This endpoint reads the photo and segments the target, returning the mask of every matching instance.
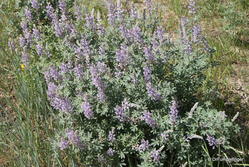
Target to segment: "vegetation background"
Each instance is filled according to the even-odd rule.
[[[54,119],[52,110],[49,106],[45,94],[45,86],[43,76],[36,71],[23,71],[19,63],[20,56],[15,54],[10,48],[11,46],[10,39],[13,39],[18,32],[18,27],[20,4],[25,1],[17,0],[1,0],[0,5],[0,166],[53,166],[58,163],[69,164],[71,160],[77,158],[72,155],[61,155],[55,156],[50,140],[53,135],[53,129],[56,128],[56,120]],[[200,17],[204,33],[208,40],[211,46],[215,47],[215,55],[211,61],[218,64],[206,73],[208,79],[203,85],[203,89],[200,98],[206,98],[211,101],[218,109],[226,111],[226,114],[232,118],[238,111],[240,114],[237,121],[242,128],[241,132],[238,136],[234,136],[233,145],[236,153],[236,157],[240,157],[244,159],[242,166],[249,166],[249,108],[249,14],[249,0],[203,0],[198,2]],[[156,0],[160,7],[160,14],[165,18],[165,28],[170,32],[177,35],[179,19],[186,13],[187,0]],[[105,12],[104,2],[100,0],[86,1],[88,0],[82,0],[82,5],[86,5],[90,8],[95,8],[100,9]],[[205,97],[205,86],[211,81],[215,82],[214,87],[220,91],[212,96],[214,97]],[[142,2],[138,0],[133,1],[140,7]]]

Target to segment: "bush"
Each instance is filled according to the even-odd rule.
[[[38,69],[44,75],[47,85],[47,97],[55,111],[61,127],[56,129],[55,148],[57,155],[63,152],[71,156],[76,155],[78,160],[74,160],[89,166],[158,166],[173,165],[178,166],[187,162],[192,165],[212,165],[207,145],[217,156],[218,150],[223,151],[228,148],[230,135],[238,129],[231,121],[227,119],[225,114],[214,109],[208,103],[198,106],[196,95],[205,78],[203,71],[210,66],[208,59],[212,54],[210,49],[200,32],[200,28],[195,21],[181,19],[181,40],[173,41],[163,28],[155,7],[147,0],[144,11],[137,11],[133,7],[128,10],[123,8],[120,1],[116,4],[108,3],[109,12],[107,18],[94,10],[90,13],[84,13],[86,19],[82,18],[82,10],[77,7],[77,3],[61,1],[50,4],[45,2],[41,3],[34,0],[24,8],[24,16],[21,23],[22,33],[19,44],[22,48],[22,60],[24,70]],[[190,8],[190,13],[195,14],[194,3]],[[187,31],[190,26],[192,31]]]

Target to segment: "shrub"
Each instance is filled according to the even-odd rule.
[[[206,145],[211,149],[223,151],[229,146],[230,135],[237,129],[223,112],[219,112],[207,104],[197,105],[196,93],[205,78],[203,72],[210,65],[208,59],[211,54],[210,49],[201,33],[196,21],[181,20],[181,39],[173,41],[161,26],[161,22],[156,9],[149,0],[145,1],[145,11],[138,11],[133,7],[125,10],[119,0],[116,4],[108,3],[109,12],[106,18],[97,11],[86,13],[84,20],[82,11],[71,1],[61,1],[50,4],[46,2],[42,3],[32,0],[24,10],[24,16],[21,23],[22,33],[19,44],[22,48],[22,61],[25,66],[25,70],[31,70],[36,67],[43,73],[47,84],[47,97],[55,111],[61,127],[56,129],[55,148],[57,153],[63,152],[73,155],[77,155],[81,162],[88,166],[161,166],[169,164],[178,166],[187,162],[192,165],[211,165]],[[194,3],[190,3],[190,13],[195,14]],[[187,31],[190,26],[192,31]]]

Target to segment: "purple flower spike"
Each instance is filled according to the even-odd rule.
[[[40,40],[40,33],[38,29],[34,28],[33,29],[33,36],[36,40]]]
[[[25,17],[26,17],[28,21],[32,21],[32,14],[30,10],[26,8],[25,11]]]
[[[85,96],[84,99],[84,101],[81,107],[83,111],[84,115],[87,119],[92,119],[94,115],[92,108],[89,102],[88,101],[87,96]]]
[[[151,152],[151,157],[154,162],[159,162],[160,160],[160,150],[155,150]]]
[[[116,151],[111,148],[110,147],[107,151],[107,155],[112,157],[114,154],[115,152]]]
[[[148,47],[145,47],[144,49],[144,53],[146,57],[147,61],[152,62],[156,61],[155,60],[155,57],[153,53],[152,54],[152,49]]]
[[[20,47],[24,47],[26,44],[26,39],[25,38],[21,36],[19,39],[19,41]]]
[[[147,124],[152,127],[155,127],[156,125],[156,121],[152,118],[152,114],[149,112],[144,112],[142,117],[141,120],[144,120],[146,123]]]
[[[59,8],[62,12],[63,13],[65,14],[66,13],[66,9],[67,5],[65,1],[64,0],[60,0],[59,3]]]
[[[67,140],[63,139],[62,138],[59,144],[59,146],[60,150],[64,150],[64,149],[68,148],[69,144],[69,142]]]
[[[146,151],[149,147],[149,141],[147,140],[142,139],[141,142],[142,143],[138,146],[137,150],[141,152],[142,152]]]
[[[116,52],[116,61],[118,62],[118,66],[122,69],[126,66],[128,65],[129,61],[128,47],[124,45],[122,45],[120,49]]]
[[[39,4],[37,0],[31,0],[31,4],[32,8],[37,9],[39,9]]]
[[[76,132],[72,130],[68,130],[68,132],[66,134],[69,141],[73,144],[80,148],[83,148],[84,146],[80,139],[80,138],[76,133]]]
[[[42,45],[38,44],[37,43],[36,48],[37,53],[40,57],[43,53],[43,49]]]
[[[112,142],[116,140],[115,131],[115,130],[113,127],[111,131],[109,131],[108,137],[108,141]]]
[[[146,87],[148,95],[148,96],[152,98],[152,99],[157,101],[162,99],[161,95],[157,92],[157,90],[153,87],[151,82],[147,82],[149,83],[146,83]]]
[[[143,73],[145,81],[147,82],[151,82],[152,76],[151,75],[152,73],[150,67],[146,66],[143,68]]]
[[[178,112],[178,105],[176,100],[173,100],[171,106],[170,105],[170,110],[169,117],[172,124],[175,124],[177,122],[179,110]]]
[[[208,141],[209,146],[210,146],[214,149],[218,144],[218,140],[214,138],[216,137],[208,135],[206,140]]]

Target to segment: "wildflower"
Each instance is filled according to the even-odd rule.
[[[74,69],[74,74],[79,78],[83,76],[83,67],[79,64],[75,66]]]
[[[31,0],[31,4],[32,8],[37,9],[39,9],[39,4],[37,0]]]
[[[155,127],[156,125],[156,121],[152,118],[152,114],[149,112],[144,112],[142,118],[141,116],[141,120],[144,120],[146,123],[147,124],[152,127]]]
[[[24,64],[20,64],[20,67],[23,72],[25,69],[25,65]]]
[[[56,86],[55,83],[51,82],[49,82],[47,83],[48,87],[47,94],[49,98],[54,98],[56,96],[56,92],[58,88],[57,84]]]
[[[113,127],[111,131],[109,131],[108,137],[108,141],[112,142],[116,140],[115,131],[115,130]]]
[[[58,4],[59,8],[64,15],[66,12],[66,2],[64,0],[60,0],[59,2],[59,6]]]
[[[178,109],[178,105],[176,100],[173,100],[171,103],[169,115],[170,120],[172,124],[175,124],[178,118],[178,113],[179,113]]]
[[[110,147],[107,151],[107,155],[112,157],[114,154],[115,152],[116,151],[111,148]]]
[[[160,158],[160,150],[153,150],[151,153],[151,157],[154,162],[159,162]]]
[[[146,66],[143,68],[143,73],[145,81],[147,82],[151,82],[152,77],[152,73],[150,67]]]
[[[199,40],[199,38],[201,34],[201,27],[198,25],[194,25],[192,29],[193,38],[192,36],[193,43],[194,42],[198,42]]]
[[[158,100],[156,101],[161,100],[162,96],[161,98],[160,92],[159,94],[154,87],[153,87],[151,82],[147,82],[149,83],[146,83],[146,87],[149,98],[150,97],[154,100]]]
[[[92,108],[89,102],[88,101],[87,96],[85,96],[84,99],[84,101],[81,107],[83,111],[84,115],[87,119],[92,119],[94,115]]]
[[[33,36],[36,40],[40,40],[40,33],[38,29],[34,28],[33,29]]]
[[[121,106],[116,106],[114,109],[117,119],[121,122],[124,122],[126,119],[125,109]]]
[[[68,73],[72,67],[72,62],[67,62],[69,63],[62,63],[60,66],[60,73],[63,74]]]
[[[62,138],[59,144],[59,146],[60,150],[64,150],[64,149],[68,148],[69,144],[69,142],[67,140],[63,139]]]
[[[26,8],[25,11],[25,15],[28,21],[32,21],[32,14],[30,10]]]
[[[128,65],[129,60],[128,47],[124,45],[122,45],[118,51],[116,53],[116,61],[118,62],[118,66],[122,69],[126,66]]]
[[[99,66],[99,68],[97,68],[92,65],[90,68],[91,76],[93,85],[98,89],[98,99],[102,102],[104,102],[106,98],[104,91],[105,87],[105,86],[101,78],[100,73],[100,72],[103,72],[99,70],[104,70],[101,68],[105,68],[100,66],[102,65],[98,64],[97,67]]]
[[[213,137],[215,136],[212,136],[208,135],[206,139],[208,142],[209,146],[210,146],[214,149],[218,144],[218,140]]]
[[[80,139],[80,138],[76,133],[75,131],[70,129],[66,134],[69,141],[73,144],[80,148],[83,148],[84,146]]]
[[[195,0],[189,0],[188,9],[189,9],[189,13],[192,14],[196,14],[196,10],[197,12],[196,8],[196,4]]]
[[[52,4],[48,4],[46,7],[47,16],[51,19],[54,20],[56,16],[55,12],[54,14],[54,8],[50,5]]]
[[[37,44],[36,47],[37,54],[40,56],[43,54],[43,48],[41,44]]]
[[[26,20],[22,20],[20,24],[21,27],[23,31],[27,31],[28,29],[28,24]]]
[[[149,147],[149,141],[147,140],[142,139],[141,142],[142,143],[138,146],[137,150],[141,152],[142,152],[146,151]]]
[[[148,62],[154,62],[155,61],[155,57],[153,53],[152,52],[151,48],[147,47],[144,48],[144,53]]]
[[[21,36],[19,39],[19,41],[20,47],[24,47],[26,44],[26,39],[25,38]]]

